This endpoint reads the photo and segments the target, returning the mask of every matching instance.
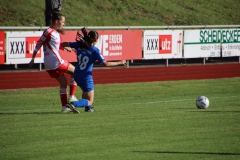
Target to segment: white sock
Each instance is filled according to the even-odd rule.
[[[62,109],[65,110],[68,108],[66,106],[62,106]]]

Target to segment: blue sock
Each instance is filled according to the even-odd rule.
[[[73,103],[75,107],[79,107],[80,108],[88,106],[88,100],[86,99],[80,99],[82,100],[74,101]]]
[[[92,106],[87,106],[84,108],[88,110],[92,109]],[[82,99],[84,99],[83,93],[82,95]]]
[[[92,109],[92,106],[87,106],[84,108],[88,110]]]

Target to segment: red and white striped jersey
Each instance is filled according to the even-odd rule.
[[[43,46],[44,57],[44,61],[45,69],[48,70],[53,70],[59,67],[60,65],[60,64],[64,63],[64,61],[61,57],[59,53],[59,50],[61,41],[61,37],[59,33],[52,28],[49,28],[45,30],[40,38],[37,43],[34,51],[36,52]]]

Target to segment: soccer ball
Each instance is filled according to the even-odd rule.
[[[209,99],[205,96],[199,96],[196,100],[196,104],[197,108],[201,109],[205,109],[208,108],[209,104]]]

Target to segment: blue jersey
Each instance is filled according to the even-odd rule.
[[[92,45],[89,49],[81,48],[78,46],[77,42],[70,42],[69,45],[72,48],[76,49],[77,53],[77,65],[75,66],[74,77],[74,78],[78,85],[79,86],[83,89],[84,92],[86,92],[90,91],[94,89],[93,83],[92,72],[93,65],[95,61],[98,61],[99,63],[103,63],[105,60],[103,56],[101,55],[100,51],[97,47],[93,46]]]

